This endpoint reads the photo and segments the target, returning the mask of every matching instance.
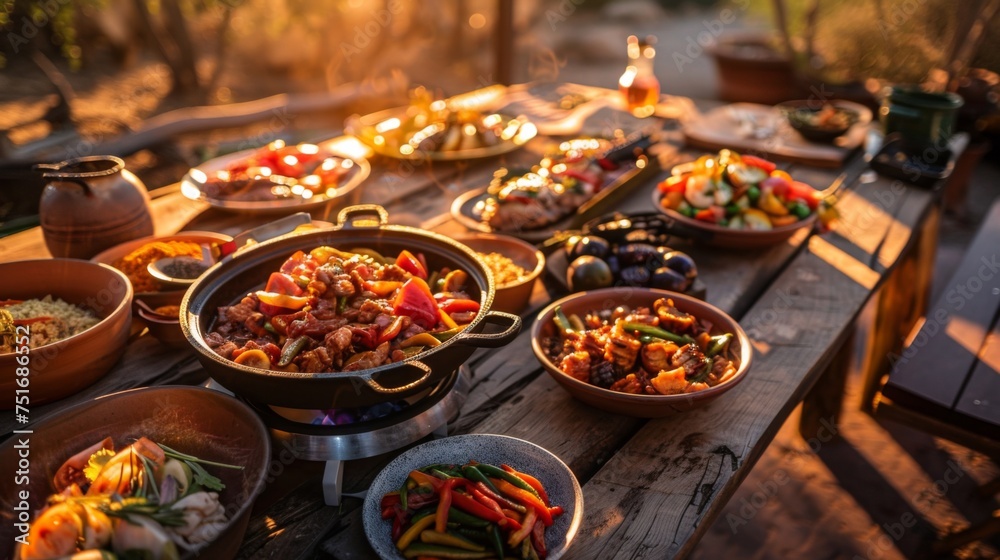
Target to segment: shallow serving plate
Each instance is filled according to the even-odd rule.
[[[198,179],[215,172],[224,170],[234,163],[257,152],[259,148],[248,149],[211,159],[188,171],[181,180],[181,193],[191,200],[202,200],[214,207],[222,210],[249,213],[290,213],[318,209],[336,200],[342,199],[356,189],[370,175],[371,167],[368,161],[362,157],[345,154],[333,147],[339,144],[341,139],[337,138],[316,144],[322,152],[329,156],[352,160],[354,164],[345,181],[336,187],[333,194],[319,193],[307,199],[299,197],[261,201],[243,201],[209,197],[202,190],[203,181]]]
[[[653,189],[651,196],[652,204],[656,209],[682,225],[697,231],[701,234],[693,238],[697,242],[716,247],[735,249],[755,249],[768,247],[783,242],[802,229],[812,229],[817,221],[817,212],[813,212],[806,218],[790,225],[775,227],[770,230],[761,231],[751,230],[736,230],[687,217],[673,210],[664,208],[660,203],[664,195],[657,189]],[[673,167],[671,171],[671,175],[679,175],[689,171],[691,167],[690,162]]]
[[[605,184],[594,196],[575,211],[557,221],[542,227],[507,231],[495,230],[488,224],[482,221],[474,210],[477,204],[488,197],[488,186],[466,192],[456,197],[451,207],[451,213],[456,221],[471,230],[480,232],[501,234],[518,238],[534,243],[540,243],[552,237],[559,232],[580,227],[583,223],[599,214],[619,200],[626,194],[658,172],[660,168],[656,158],[643,157],[640,164],[633,162],[626,164],[620,169],[608,174]]]
[[[668,291],[648,288],[607,288],[573,294],[554,302],[539,313],[532,327],[532,349],[544,369],[575,398],[589,405],[610,412],[628,416],[652,418],[667,416],[702,406],[714,400],[744,379],[750,367],[753,353],[748,337],[738,323],[718,308],[690,296]],[[713,387],[692,393],[673,395],[640,395],[624,393],[602,388],[574,378],[562,372],[545,354],[541,339],[555,335],[553,321],[556,307],[561,307],[565,313],[583,316],[589,311],[626,304],[631,307],[651,306],[655,300],[665,297],[673,298],[676,308],[712,325],[712,332],[731,332],[735,335],[729,349],[729,356],[738,363],[736,374],[729,380]]]
[[[537,127],[524,117],[515,117],[499,113],[504,123],[517,120],[522,123],[516,134],[510,140],[502,140],[494,146],[450,151],[434,151],[416,150],[409,154],[404,154],[396,150],[390,150],[384,142],[380,143],[375,140],[378,135],[376,125],[390,119],[404,117],[408,107],[397,107],[361,116],[356,115],[349,117],[345,123],[345,131],[357,138],[379,155],[392,158],[410,160],[453,161],[488,158],[508,153],[517,150],[537,135]]]
[[[521,439],[501,435],[479,434],[468,434],[431,441],[408,450],[388,464],[376,477],[369,490],[363,506],[363,524],[368,541],[381,558],[388,560],[402,560],[403,556],[391,540],[391,523],[382,519],[379,504],[383,495],[398,489],[410,471],[435,463],[450,463],[463,464],[471,460],[495,465],[506,464],[538,478],[545,487],[553,505],[563,506],[565,513],[556,518],[552,526],[546,529],[547,560],[556,560],[563,556],[578,530],[583,518],[583,493],[575,476],[566,464],[550,452],[539,446]]]

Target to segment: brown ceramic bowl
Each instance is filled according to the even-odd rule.
[[[131,285],[125,275],[109,266],[78,259],[46,259],[0,263],[0,297],[7,299],[22,299],[41,298],[49,295],[92,309],[102,320],[96,325],[74,336],[31,350],[29,354],[30,404],[37,405],[73,394],[90,385],[105,374],[122,356],[130,331],[133,293]],[[14,392],[17,387],[16,353],[0,354],[0,394],[4,397],[0,404],[0,410],[14,407]]]
[[[540,312],[532,327],[532,347],[538,359],[548,373],[572,395],[584,403],[609,412],[636,417],[655,418],[689,410],[707,404],[729,390],[744,378],[751,364],[752,348],[745,333],[736,321],[717,308],[693,297],[673,292],[646,288],[632,288],[627,291],[617,288],[607,288],[570,295],[553,303]],[[588,311],[625,304],[633,308],[640,306],[651,306],[656,299],[670,297],[679,310],[695,315],[699,320],[712,324],[711,333],[733,332],[735,337],[730,346],[729,354],[737,363],[737,372],[732,378],[723,383],[698,392],[676,395],[636,395],[612,391],[576,379],[562,372],[546,355],[542,346],[542,339],[556,334],[553,319],[556,307],[560,307],[567,315],[575,313],[583,317]]]
[[[494,252],[504,255],[526,271],[525,275],[515,282],[497,285],[493,309],[517,314],[528,306],[536,280],[545,268],[545,258],[542,252],[532,245],[522,240],[509,236],[484,233],[457,236],[455,239],[478,253],[487,253]]]
[[[181,328],[179,318],[171,318],[155,313],[150,313],[141,307],[137,307],[136,313],[145,323],[151,335],[165,345],[179,350],[191,348]]]
[[[67,458],[108,436],[112,437],[116,448],[123,447],[140,436],[203,459],[244,466],[242,470],[205,467],[226,485],[219,497],[230,522],[216,539],[199,551],[182,554],[181,558],[226,559],[234,557],[241,543],[249,518],[253,502],[263,488],[270,459],[270,443],[267,430],[261,421],[248,407],[232,397],[201,387],[164,386],[128,390],[92,400],[49,415],[33,425],[33,435],[12,437],[0,446],[0,464],[14,466],[18,460],[18,437],[30,439],[30,474],[26,485],[16,485],[14,476],[2,477],[0,485],[0,516],[7,517],[17,503],[18,490],[28,490],[28,511],[33,513],[43,506],[47,496],[52,493],[51,478]],[[12,522],[8,519],[0,528],[0,555],[11,558],[14,539]]]
[[[769,247],[783,242],[802,229],[812,229],[817,219],[817,213],[813,212],[806,218],[790,225],[775,227],[770,230],[761,231],[732,229],[687,217],[676,211],[664,208],[660,202],[664,195],[657,189],[653,189],[652,196],[652,203],[654,208],[679,223],[705,234],[696,238],[696,241],[710,246],[733,249],[755,249]],[[672,175],[682,174],[690,170],[690,164],[682,164],[673,168]]]
[[[91,261],[114,266],[115,262],[148,243],[156,241],[188,241],[197,243],[216,244],[226,243],[233,239],[229,236],[213,232],[197,231],[189,231],[166,236],[154,236],[138,239],[117,245],[94,256]],[[151,292],[135,292],[135,300],[142,301],[153,308],[165,305],[179,305],[186,290],[165,288],[164,290]]]

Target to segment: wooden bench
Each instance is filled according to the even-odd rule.
[[[938,300],[927,311],[922,322],[900,355],[891,356],[893,367],[875,403],[875,414],[878,419],[893,419],[984,453],[996,460],[1000,459],[1000,318],[1000,201],[992,207],[963,259]],[[945,537],[934,546],[941,553],[1000,531],[1000,516],[996,515],[988,522]],[[991,494],[1000,491],[1000,478],[981,489]]]

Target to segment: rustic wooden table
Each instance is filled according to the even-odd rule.
[[[868,371],[883,372],[887,354],[898,346],[924,307],[939,217],[934,193],[882,178],[859,179],[867,164],[856,154],[840,170],[783,164],[798,179],[823,189],[840,177],[847,182],[838,206],[843,218],[830,233],[810,235],[802,232],[779,246],[759,251],[726,251],[678,242],[677,247],[696,258],[709,301],[737,318],[753,340],[756,359],[745,381],[709,406],[669,418],[646,420],[607,414],[577,402],[544,373],[531,352],[528,329],[537,310],[561,294],[539,282],[524,318],[527,327],[508,347],[480,351],[468,361],[473,385],[458,419],[449,426],[449,434],[496,433],[523,438],[549,449],[571,467],[584,489],[585,520],[568,554],[572,558],[668,558],[688,555],[793,410],[805,400],[801,431],[806,438],[832,438],[852,344],[865,344]],[[374,558],[363,536],[359,500],[347,498],[339,508],[326,506],[320,489],[323,464],[298,460],[280,466],[256,504],[240,558]],[[388,208],[391,222],[418,225],[446,234],[465,230],[451,219],[447,209],[456,194],[485,182],[499,161],[449,164],[405,163],[374,160],[375,170],[354,202],[375,202]],[[145,385],[204,383],[206,376],[191,353],[166,349],[148,335],[136,335],[119,364],[100,382],[67,400],[33,409],[33,416],[109,392]],[[152,206],[158,235],[185,229],[211,230],[234,234],[269,218],[222,213],[182,198],[176,185],[154,191]],[[701,154],[685,149],[674,120],[637,120],[611,107],[589,115],[582,132],[596,134],[651,125],[665,130],[665,141],[658,147],[664,167]],[[38,228],[0,240],[0,261],[48,256]],[[397,452],[345,465],[345,491],[362,491]],[[607,211],[650,211],[650,192],[667,171],[635,189]],[[860,312],[870,302],[877,308],[867,341],[854,336]],[[507,164],[531,161],[530,148],[499,159]],[[6,436],[15,426],[4,419],[0,426]]]

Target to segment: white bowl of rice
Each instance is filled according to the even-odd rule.
[[[0,263],[0,393],[13,395],[16,388],[28,388],[31,404],[36,405],[74,394],[102,377],[121,357],[130,332],[133,290],[126,276],[109,266],[76,259],[40,259]],[[15,402],[0,402],[0,409],[11,408]]]

